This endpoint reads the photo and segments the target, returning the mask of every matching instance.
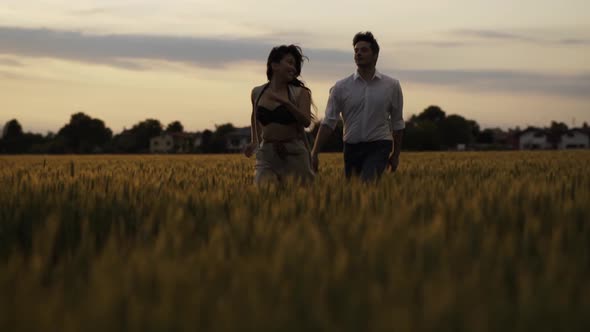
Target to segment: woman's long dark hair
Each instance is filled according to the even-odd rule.
[[[306,89],[311,95],[311,90],[306,86],[304,82],[299,79],[304,59],[309,61],[309,58],[303,55],[302,49],[299,46],[291,44],[292,45],[282,45],[274,47],[271,51],[268,57],[267,62],[267,66],[266,75],[269,82],[273,76],[272,63],[279,63],[286,55],[291,54],[295,60],[296,76],[289,84]],[[315,105],[312,100],[311,102],[313,109],[317,111],[317,107]],[[312,111],[312,120],[316,119]]]

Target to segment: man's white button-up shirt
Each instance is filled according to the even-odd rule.
[[[403,96],[399,81],[376,71],[371,81],[365,81],[357,72],[339,81],[331,88],[324,119],[322,123],[334,129],[341,115],[344,124],[343,133],[343,142],[350,143],[368,142],[382,140],[393,140],[392,131],[404,129],[405,125],[403,118]]]

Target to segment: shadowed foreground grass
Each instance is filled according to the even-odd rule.
[[[252,185],[253,161],[237,156],[120,156],[0,157],[0,331],[448,331],[581,331],[590,329],[590,151],[510,153],[403,153],[399,172],[372,186],[343,181],[341,155],[322,155],[321,173],[314,185],[257,188]]]

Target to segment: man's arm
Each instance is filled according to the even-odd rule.
[[[401,153],[402,140],[403,136],[403,129],[401,130],[396,130],[392,132],[393,138],[393,149],[390,155],[388,162],[388,168],[390,172],[395,172],[397,169],[399,165],[399,157]]]
[[[321,150],[323,146],[328,140],[332,134],[333,133],[333,129],[326,125],[325,124],[321,124],[316,137],[312,151],[312,155],[313,154],[317,155]]]
[[[404,129],[400,130],[393,131],[393,149],[392,154],[396,156],[397,157],[399,157],[401,150]]]
[[[336,85],[330,89],[330,93],[325,113],[325,117],[321,124],[317,134],[311,154],[313,168],[317,173],[319,164],[318,155],[321,150],[323,146],[329,139],[332,134],[337,123],[339,119],[340,113],[339,107],[337,101],[337,94]]]
[[[333,129],[328,126],[324,124],[321,124],[317,134],[311,154],[312,160],[312,166],[314,171],[318,171],[319,166],[319,162],[318,155],[321,150],[323,146],[328,140],[333,133]]]
[[[402,142],[403,138],[403,132],[405,127],[405,123],[403,119],[403,94],[400,86],[398,81],[397,88],[397,95],[392,106],[391,113],[391,127],[392,131],[393,143],[392,151],[390,155],[388,163],[389,163],[388,167],[391,172],[395,172],[397,170],[399,163],[399,157],[401,153]]]

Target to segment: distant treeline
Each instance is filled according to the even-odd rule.
[[[157,119],[149,119],[140,122],[116,135],[100,120],[80,112],[72,115],[69,122],[56,133],[43,134],[24,132],[18,119],[12,119],[4,125],[0,142],[0,153],[9,154],[63,154],[78,153],[82,154],[103,153],[148,153],[151,138],[167,133],[184,133],[184,128],[180,121],[175,121],[165,126]],[[509,149],[514,145],[511,139],[519,134],[520,128],[503,131],[499,129],[481,129],[476,121],[467,119],[459,115],[447,115],[439,106],[430,106],[419,114],[411,116],[406,123],[403,142],[403,150],[441,150],[456,149],[459,144],[468,147],[498,149]],[[226,153],[226,137],[237,129],[231,124],[216,125],[214,130],[207,130],[192,134],[200,137],[200,145],[195,147],[191,153]],[[324,147],[324,151],[341,151],[343,146],[342,139],[342,123],[340,122],[330,140]],[[566,124],[553,121],[547,131],[557,137],[569,129]],[[319,128],[319,122],[315,122],[308,133],[308,137],[313,140]],[[589,128],[585,122],[583,128]]]

